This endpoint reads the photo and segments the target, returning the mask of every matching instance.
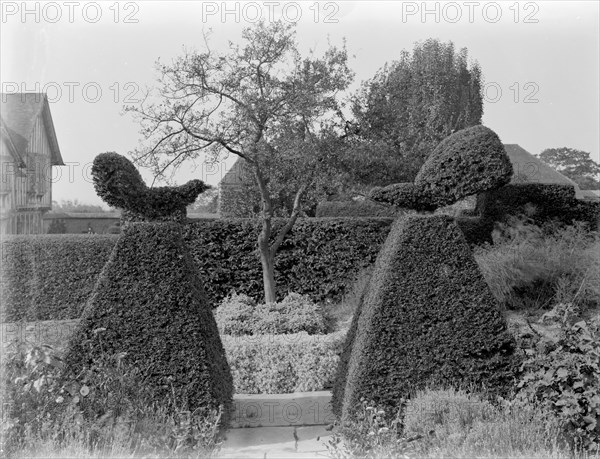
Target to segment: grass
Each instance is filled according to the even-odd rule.
[[[348,458],[410,458],[511,458],[600,459],[600,453],[574,452],[568,446],[557,421],[537,408],[527,405],[512,405],[506,402],[494,406],[477,395],[450,388],[446,389],[428,389],[417,393],[405,405],[403,410],[390,419],[385,411],[364,401],[356,420],[337,427],[328,446],[330,456],[337,459]]]
[[[505,308],[535,310],[548,309],[555,303],[573,303],[585,310],[598,305],[600,301],[600,240],[597,234],[587,232],[582,225],[565,227],[548,235],[543,229],[517,221],[494,234],[494,245],[488,245],[474,249],[475,258],[494,296]]]

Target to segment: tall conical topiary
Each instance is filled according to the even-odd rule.
[[[334,412],[343,418],[352,416],[362,397],[392,409],[397,408],[402,398],[427,385],[454,385],[483,384],[493,393],[502,393],[510,387],[517,362],[514,356],[515,343],[507,328],[496,302],[483,278],[461,231],[450,217],[441,216],[403,216],[396,221],[378,258],[369,287],[353,321],[334,387],[333,400]]]
[[[199,181],[171,190],[164,188],[161,196],[167,196],[172,205],[163,200],[161,206],[155,206],[157,200],[145,186],[133,166],[124,158],[112,153],[98,156],[94,164],[93,172],[97,187],[119,197],[119,204],[143,221],[131,222],[125,227],[100,275],[77,328],[69,343],[65,358],[66,368],[63,379],[74,380],[84,375],[106,356],[121,355],[123,364],[136,370],[143,385],[144,392],[157,406],[169,410],[202,412],[223,407],[222,425],[227,425],[233,393],[232,377],[212,311],[205,296],[196,267],[182,238],[182,225],[175,222],[186,216],[184,203],[207,187]]]

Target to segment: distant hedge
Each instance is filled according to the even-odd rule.
[[[41,235],[8,237],[2,244],[3,258],[3,269],[2,283],[3,321],[30,320],[61,320],[78,318],[119,235]],[[298,221],[283,243],[276,257],[275,272],[279,294],[282,299],[289,291],[309,295],[313,301],[338,300],[342,297],[349,283],[359,270],[372,264],[389,230],[392,219],[303,219]],[[214,307],[233,290],[246,294],[258,300],[263,298],[262,270],[256,249],[256,240],[260,224],[255,220],[221,220],[201,221],[185,225],[183,236],[189,250],[199,269],[210,304]],[[276,220],[273,224],[276,230],[283,222]]]
[[[583,201],[575,198],[575,189],[569,185],[529,183],[507,185],[501,188],[478,195],[476,209],[484,220],[488,222],[505,222],[509,216],[514,216],[525,213],[535,224],[541,224],[554,220],[567,224],[571,224],[575,221],[587,222],[591,230],[598,230],[600,215],[600,203]]]

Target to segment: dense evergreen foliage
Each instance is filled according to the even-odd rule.
[[[334,388],[333,404],[336,414],[349,417],[362,396],[390,409],[397,407],[402,397],[409,397],[413,392],[430,384],[449,385],[485,384],[490,394],[505,392],[511,383],[517,361],[513,356],[515,344],[507,329],[497,304],[482,276],[462,233],[450,217],[442,216],[406,216],[396,221],[377,260],[372,278],[362,303],[356,313],[348,336]]]
[[[183,405],[179,409],[193,411],[198,408],[217,408],[221,405],[225,408],[223,420],[226,425],[233,393],[232,378],[213,315],[202,288],[202,282],[182,238],[180,225],[172,223],[138,223],[129,225],[120,237],[98,280],[77,328],[69,343],[64,360],[68,370],[63,377],[71,380],[92,366],[100,356],[124,353],[124,361],[138,369],[145,382],[146,389],[151,390],[157,403],[175,396]]]

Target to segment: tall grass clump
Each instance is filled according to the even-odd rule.
[[[133,457],[142,453],[147,458],[188,457],[209,457],[219,448],[221,410],[185,412],[185,400],[173,399],[156,404],[145,390],[145,384],[137,370],[124,364],[124,354],[104,355],[83,373],[63,384],[59,383],[64,366],[60,353],[49,346],[28,346],[20,344],[5,357],[1,390],[8,404],[5,421],[2,426],[3,449],[12,457],[45,458],[57,457],[99,458]]]
[[[504,225],[494,232],[494,244],[475,248],[475,258],[493,294],[500,303],[510,309],[546,309],[558,302],[576,304],[584,309],[596,306],[600,303],[600,239],[598,233],[588,231],[582,223],[551,230],[530,224],[525,221],[513,219],[509,225]]]
[[[330,456],[334,458],[381,458],[385,459],[400,458],[408,459],[425,458],[470,457],[485,458],[536,458],[575,459],[600,458],[598,452],[575,452],[569,446],[559,421],[550,414],[533,405],[502,400],[494,404],[489,403],[483,396],[451,388],[447,389],[428,389],[417,392],[410,400],[402,402],[402,408],[395,413],[387,413],[385,409],[362,400],[355,419],[337,425],[327,445]]]

